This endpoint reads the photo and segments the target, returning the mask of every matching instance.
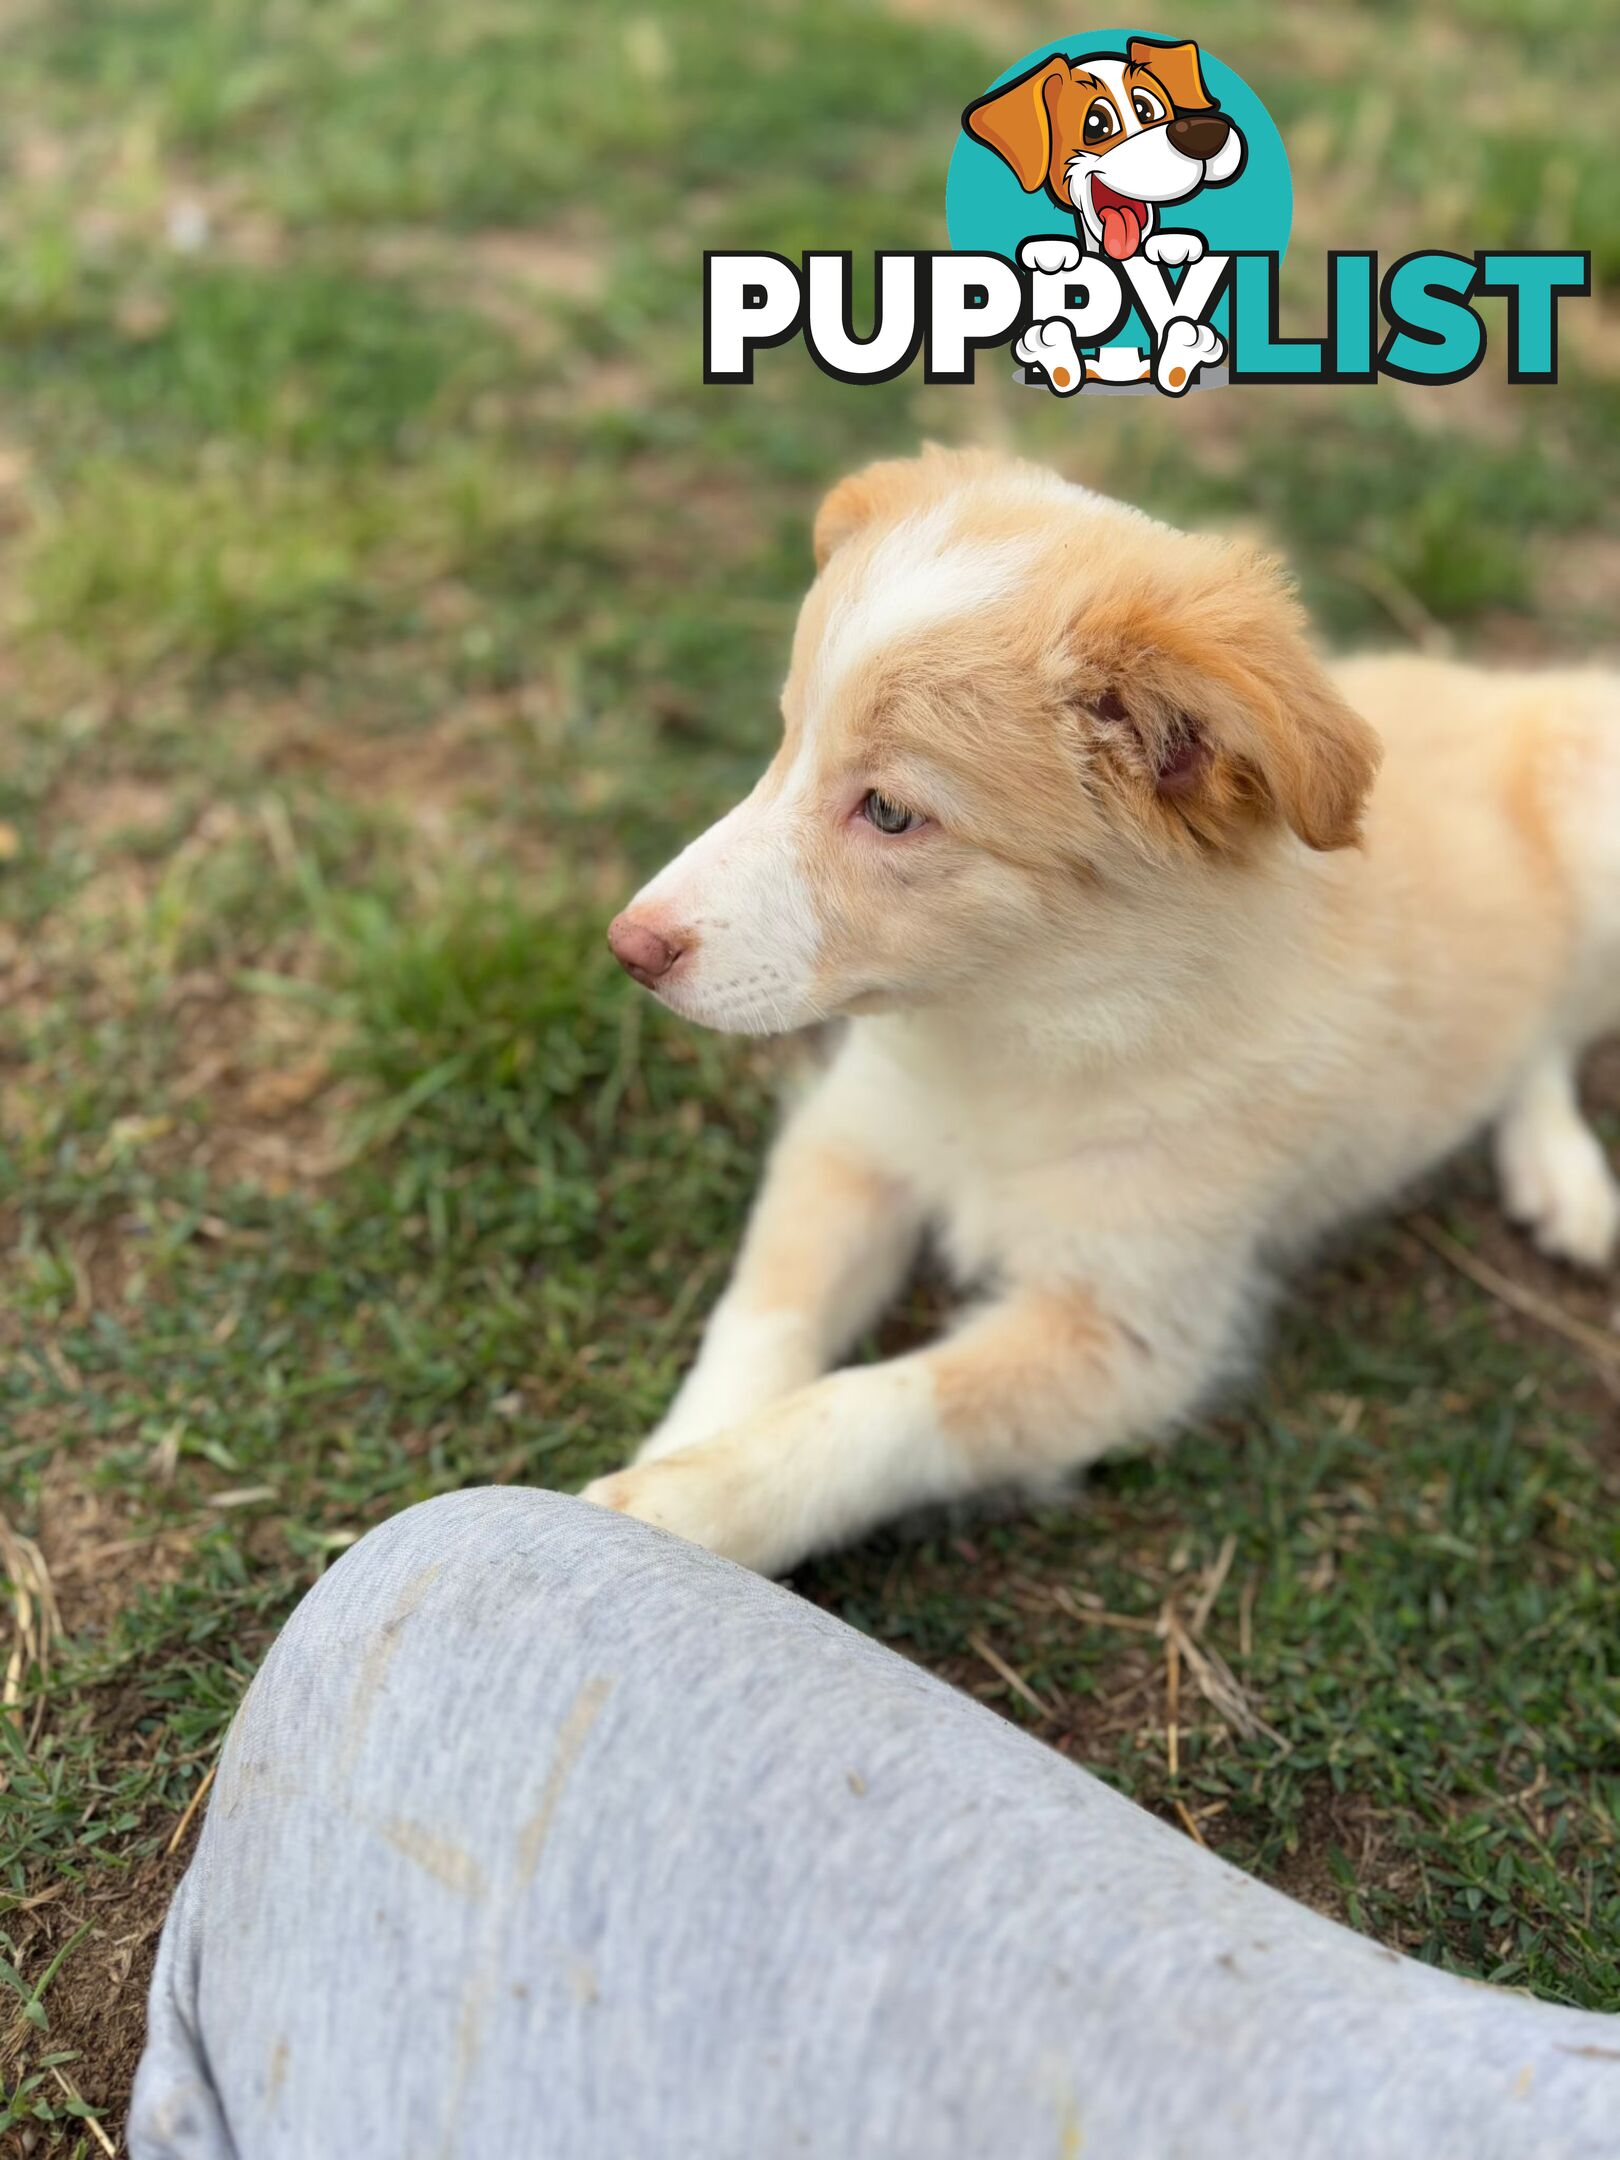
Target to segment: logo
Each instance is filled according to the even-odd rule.
[[[1239,247],[1281,260],[1290,232],[1292,192],[1286,153],[1270,115],[1248,86],[1192,43],[1102,32],[1024,62],[966,107],[947,183],[947,220],[955,248],[991,247],[1029,272],[1032,318],[1013,347],[1029,378],[1066,397],[1088,384],[1155,387],[1170,396],[1226,377],[1225,292],[1231,253]]]
[[[1506,378],[1514,384],[1557,381],[1559,301],[1590,292],[1590,255],[1571,251],[1418,249],[1383,267],[1372,250],[1332,249],[1322,268],[1321,335],[1281,335],[1278,279],[1292,224],[1292,183],[1280,132],[1242,76],[1191,41],[1116,30],[1078,34],[1028,54],[964,106],[945,188],[949,251],[880,252],[872,258],[871,329],[856,328],[852,254],[712,251],[704,257],[705,382],[752,383],[755,355],[799,336],[822,371],[851,384],[888,381],[920,361],[929,383],[970,382],[977,356],[1003,346],[1025,381],[1056,394],[1184,394],[1225,383],[1458,383],[1485,362],[1488,340],[1477,297],[1506,297]]]

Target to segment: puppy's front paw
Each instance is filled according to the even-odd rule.
[[[1085,369],[1069,325],[1062,317],[1031,325],[1015,345],[1015,356],[1026,365],[1042,368],[1051,389],[1060,396],[1071,395],[1083,386]]]
[[[1578,1119],[1526,1121],[1505,1128],[1498,1139],[1498,1163],[1506,1213],[1527,1230],[1540,1250],[1553,1259],[1598,1272],[1608,1266],[1620,1241],[1620,1191],[1598,1138]]]
[[[1050,275],[1057,275],[1078,268],[1083,260],[1083,251],[1075,240],[1057,236],[1039,236],[1024,240],[1019,249],[1019,260],[1027,269]]]
[[[1206,251],[1203,237],[1193,231],[1167,230],[1152,234],[1143,245],[1143,253],[1148,260],[1160,266],[1189,265],[1202,259]]]
[[[578,1496],[588,1503],[630,1516],[750,1566],[758,1565],[741,1511],[729,1503],[737,1494],[736,1482],[702,1445],[649,1461],[645,1460],[591,1482]]]
[[[668,1528],[675,1526],[666,1519],[667,1509],[660,1507],[659,1486],[667,1481],[654,1474],[655,1465],[637,1461],[625,1469],[596,1478],[580,1490],[579,1497],[590,1504]]]
[[[1175,317],[1167,324],[1154,365],[1154,379],[1161,390],[1176,396],[1182,395],[1195,379],[1200,368],[1218,363],[1225,355],[1224,341],[1209,325],[1195,323],[1183,317]]]

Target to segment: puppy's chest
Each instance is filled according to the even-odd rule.
[[[894,1168],[922,1202],[953,1271],[971,1277],[996,1268],[1015,1268],[1042,1253],[1056,1255],[1076,1240],[1129,1217],[1159,1169],[1150,1123],[1138,1109],[1110,1115],[1072,1101],[986,1100],[924,1085],[897,1090],[886,1106],[886,1151]]]

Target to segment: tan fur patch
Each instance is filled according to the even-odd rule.
[[[819,509],[813,528],[813,548],[818,569],[824,567],[831,554],[846,540],[879,519],[891,523],[936,496],[949,455],[931,446],[921,457],[881,460],[843,478],[828,492]]]
[[[1508,819],[1523,842],[1537,874],[1553,890],[1568,898],[1567,874],[1559,839],[1547,797],[1545,767],[1547,732],[1527,719],[1514,733],[1502,785],[1502,800]]]
[[[1120,1340],[1117,1332],[1102,1314],[1092,1291],[1076,1286],[1022,1294],[988,1321],[939,1346],[932,1358],[936,1408],[946,1437],[967,1451],[984,1444],[1001,1460],[1023,1458],[1034,1468],[1044,1451],[1067,1442],[1064,1408],[1101,1376]]]
[[[748,1309],[761,1315],[802,1310],[827,1279],[829,1257],[843,1251],[848,1223],[887,1213],[901,1204],[902,1188],[856,1160],[828,1149],[794,1150],[782,1158],[774,1191],[782,1203],[772,1210],[769,1226],[750,1232],[740,1279],[746,1284]]]

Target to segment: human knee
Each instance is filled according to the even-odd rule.
[[[545,1606],[568,1595],[586,1541],[611,1534],[615,1520],[566,1495],[529,1488],[487,1487],[459,1490],[415,1504],[369,1531],[331,1566],[297,1606],[267,1658],[243,1713],[251,1719],[290,1700],[308,1704],[341,1681],[348,1668],[386,1647],[392,1663],[420,1616],[434,1635],[470,1623],[486,1636],[504,1622],[532,1630],[543,1623]]]

